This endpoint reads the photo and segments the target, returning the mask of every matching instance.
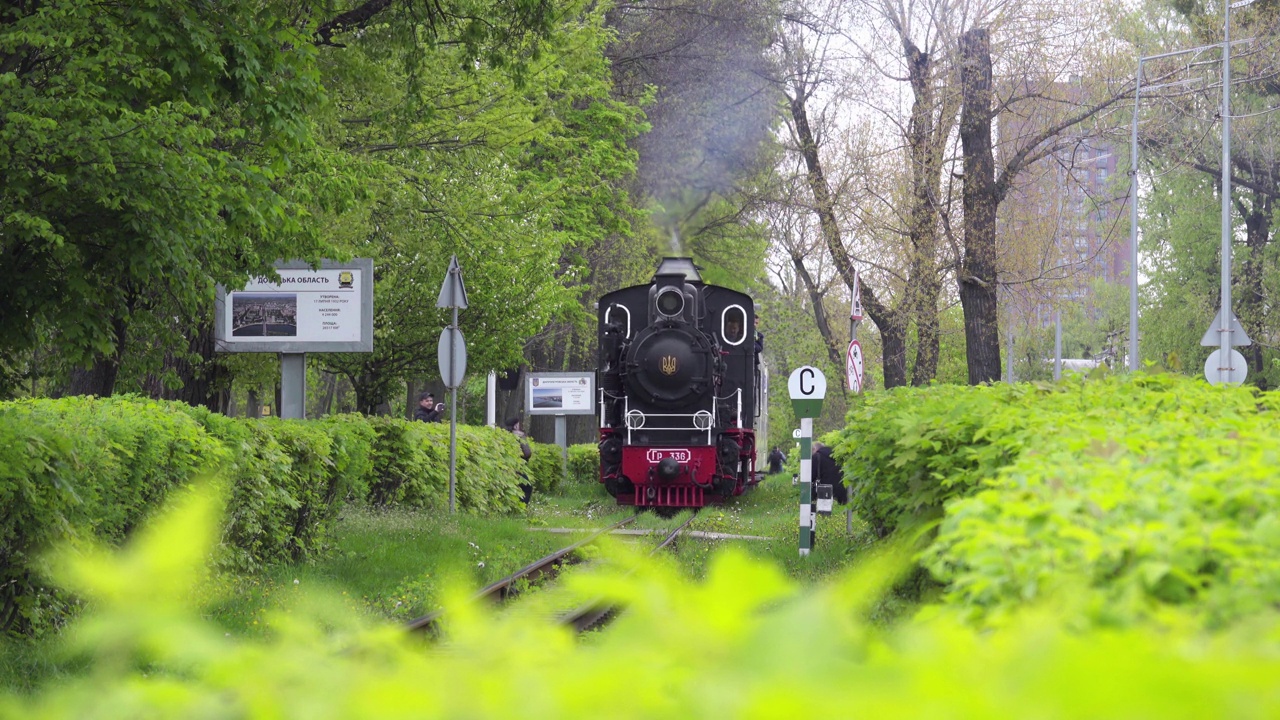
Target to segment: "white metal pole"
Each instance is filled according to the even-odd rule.
[[[1130,261],[1129,282],[1130,298],[1129,321],[1129,371],[1135,371],[1139,368],[1138,321],[1138,239],[1137,235],[1138,221],[1138,128],[1140,92],[1143,69],[1143,60],[1140,56],[1135,84],[1135,101],[1132,120],[1131,141],[1130,176],[1131,180],[1129,193],[1130,215]]]
[[[492,427],[496,425],[496,371],[490,371],[487,378],[486,389],[486,425]]]
[[[1062,370],[1062,329],[1060,311],[1055,310],[1055,349],[1054,378],[1055,382],[1061,380]]]
[[[1231,152],[1230,137],[1231,127],[1230,104],[1230,36],[1229,30],[1230,2],[1224,0],[1224,30],[1222,82],[1222,157],[1221,230],[1221,313],[1219,374],[1221,384],[1229,383],[1232,371],[1232,311],[1231,278],[1232,249],[1231,196]]]
[[[1205,45],[1192,48],[1147,56],[1139,57],[1137,76],[1135,82],[1135,101],[1131,132],[1131,163],[1130,173],[1131,181],[1129,194],[1130,210],[1130,307],[1129,370],[1136,370],[1139,366],[1138,297],[1138,241],[1137,237],[1138,223],[1138,139],[1139,105],[1143,68],[1146,61],[1163,59],[1191,53],[1199,53],[1217,46]]]

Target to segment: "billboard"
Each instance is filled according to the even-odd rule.
[[[594,414],[596,410],[596,401],[594,389],[594,373],[561,373],[531,373],[527,375],[526,385],[525,406],[531,415],[551,415]]]
[[[318,270],[305,263],[293,261],[276,263],[279,281],[264,277],[253,278],[243,288],[228,292],[219,285],[215,306],[217,350],[224,352],[372,352],[372,259],[358,259],[348,263],[323,262]]]

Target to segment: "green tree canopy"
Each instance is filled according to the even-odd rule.
[[[52,327],[58,348],[74,360],[113,354],[126,332],[130,316],[159,303],[187,308],[211,298],[213,284],[264,270],[278,257],[318,257],[323,244],[307,220],[309,207],[336,207],[346,190],[327,153],[312,141],[310,114],[324,97],[308,35],[276,19],[261,3],[231,0],[205,5],[162,0],[137,3],[88,4],[71,0],[10,4],[0,12],[0,202],[0,257],[9,277],[0,289],[0,353],[10,354],[32,346],[42,327]]]

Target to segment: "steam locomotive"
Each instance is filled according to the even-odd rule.
[[[619,504],[661,508],[700,507],[741,494],[757,480],[755,427],[761,387],[755,330],[755,304],[749,295],[703,282],[692,259],[668,257],[661,260],[650,283],[606,293],[597,301],[599,361],[597,372],[600,428],[600,480]]]

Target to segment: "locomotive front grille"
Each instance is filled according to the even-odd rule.
[[[635,495],[635,506],[640,507],[701,507],[705,504],[703,489],[696,486],[647,486],[637,488]]]

